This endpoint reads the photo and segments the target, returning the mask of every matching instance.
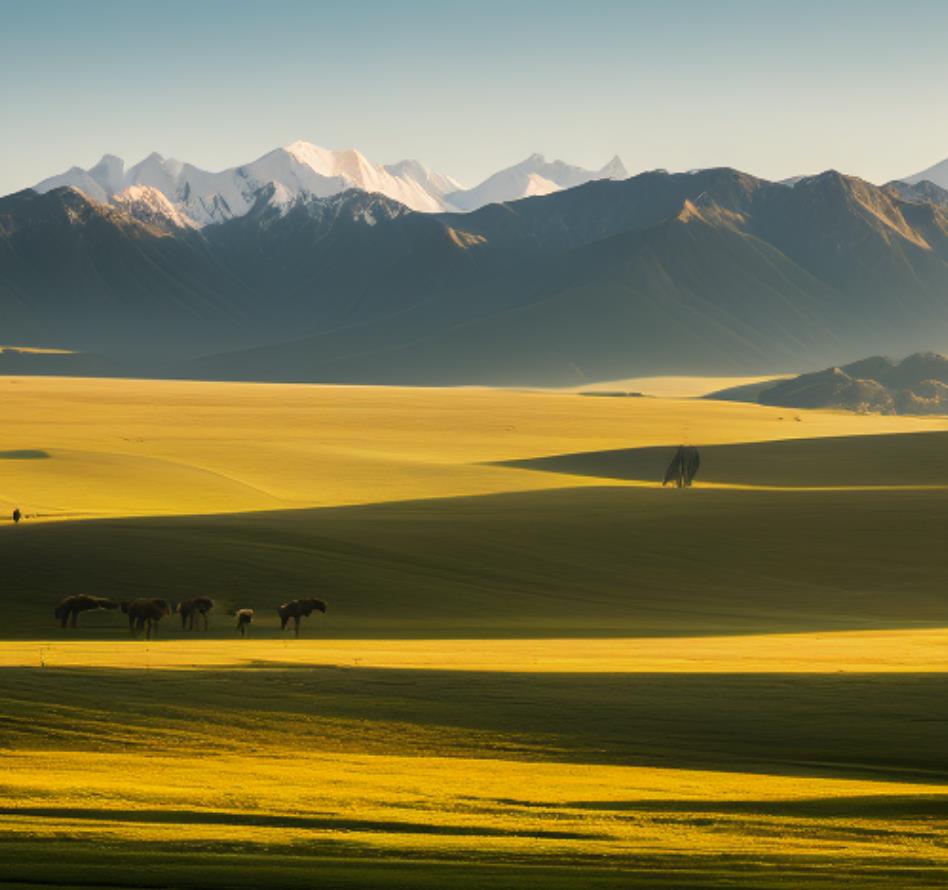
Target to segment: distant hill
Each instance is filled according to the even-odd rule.
[[[6,346],[0,348],[0,375],[83,376],[89,377],[106,376],[114,376],[119,369],[100,356],[56,350],[26,349]]]
[[[274,182],[253,191],[251,208],[238,217],[196,228],[160,193],[144,185],[124,202],[100,203],[69,187],[0,197],[0,306],[6,343],[52,345],[101,356],[121,373],[225,379],[430,384],[577,385],[649,374],[761,375],[891,348],[904,354],[948,341],[948,210],[935,186],[875,185],[833,171],[799,179],[790,187],[720,167],[676,175],[657,170],[622,180],[605,179],[464,213],[418,213],[386,196],[355,189],[328,196],[289,195]],[[579,175],[553,165],[557,176]]]
[[[883,356],[875,356],[845,365],[802,375],[755,388],[740,387],[711,394],[706,398],[756,402],[766,405],[800,408],[832,408],[888,414],[948,414],[948,357],[934,353],[917,353],[897,362]]]

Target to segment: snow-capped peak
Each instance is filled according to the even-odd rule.
[[[386,166],[373,163],[356,149],[331,150],[300,140],[266,153],[250,163],[214,173],[154,152],[131,167],[115,155],[105,155],[89,170],[76,167],[33,186],[41,193],[63,185],[76,188],[94,200],[138,208],[138,213],[171,219],[167,213],[169,206],[178,216],[174,225],[195,225],[199,227],[244,215],[253,207],[261,188],[273,185],[271,204],[285,209],[301,198],[325,198],[353,188],[383,195],[417,212],[472,210],[489,203],[548,193],[596,179],[626,177],[626,171],[617,157],[595,172],[557,161],[547,162],[543,155],[534,154],[521,163],[493,175],[473,189],[464,189],[455,179],[429,170],[417,160],[404,160]],[[135,188],[152,190],[163,197],[167,206],[149,191],[128,191]]]
[[[304,141],[296,141],[282,148],[282,153],[310,172],[310,177],[295,170],[294,175],[302,179],[310,179],[311,187],[306,190],[318,196],[326,196],[351,187],[383,194],[415,210],[430,212],[445,209],[439,195],[428,190],[423,183],[410,176],[393,174],[389,169],[371,162],[357,150],[351,148],[337,151],[328,150]],[[273,163],[279,150],[259,160]]]
[[[593,171],[567,164],[559,159],[549,163],[542,154],[534,153],[518,164],[494,174],[473,189],[446,194],[444,200],[459,210],[473,210],[486,204],[507,201],[540,194],[545,194],[580,185],[591,180],[624,178],[628,175],[620,159],[616,156],[600,170]]]
[[[398,178],[408,179],[417,183],[431,193],[440,197],[449,192],[463,190],[461,183],[449,176],[431,171],[419,162],[415,160],[406,159],[385,167],[386,171]]]
[[[124,210],[141,222],[163,228],[195,228],[194,222],[183,213],[158,189],[147,186],[134,185],[111,197],[111,203]]]

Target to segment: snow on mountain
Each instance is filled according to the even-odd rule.
[[[627,177],[625,169],[617,157],[599,171],[590,171],[558,161],[548,162],[540,155],[533,155],[522,163],[493,175],[473,189],[465,189],[453,178],[429,170],[414,159],[386,166],[375,164],[354,149],[335,151],[299,141],[267,153],[251,163],[215,173],[154,153],[128,169],[120,158],[107,154],[89,171],[76,167],[33,186],[41,193],[62,186],[75,187],[94,200],[119,204],[149,219],[163,218],[171,225],[204,226],[244,215],[252,208],[262,187],[274,185],[272,204],[285,209],[300,197],[328,197],[352,188],[382,194],[416,211],[473,210],[488,203],[550,193],[595,179]],[[165,204],[155,194],[163,196]]]
[[[121,159],[106,154],[90,171],[75,167],[64,173],[44,180],[33,187],[42,193],[60,186],[73,186],[95,200],[110,201],[130,188],[139,186],[157,190],[186,218],[202,226],[245,214],[253,205],[260,188],[271,183],[277,186],[280,202],[285,205],[301,195],[327,197],[352,188],[381,193],[417,211],[432,212],[447,209],[441,198],[443,192],[457,190],[458,184],[448,177],[429,171],[416,161],[404,161],[389,168],[374,164],[356,150],[331,151],[309,143],[299,141],[270,152],[248,164],[214,173],[153,153],[127,170]]]
[[[90,172],[78,167],[73,167],[63,173],[45,179],[33,186],[34,191],[44,193],[62,187],[70,187],[75,188],[94,200],[102,202],[108,202],[111,196],[110,192],[103,188],[101,184],[92,176]]]
[[[463,190],[463,186],[456,180],[449,176],[430,171],[416,160],[404,160],[392,165],[386,165],[385,170],[397,178],[409,179],[419,184],[431,194],[441,197],[448,193]]]
[[[603,179],[625,179],[628,174],[619,158],[615,157],[597,172],[566,164],[559,160],[548,162],[542,154],[533,154],[521,163],[496,173],[474,188],[452,192],[445,195],[444,200],[456,209],[464,211],[473,210],[490,203],[503,202],[533,195],[541,195],[576,186],[592,180]]]
[[[445,208],[439,197],[427,191],[423,184],[414,178],[394,175],[384,167],[372,163],[356,150],[330,151],[305,142],[295,142],[266,156],[248,167],[259,178],[267,160],[272,159],[282,167],[288,157],[295,161],[300,178],[302,189],[318,197],[326,197],[349,188],[356,188],[369,192],[381,193],[415,210],[431,213]]]
[[[946,159],[920,172],[910,176],[904,177],[901,181],[911,184],[915,184],[927,180],[944,189],[948,189],[948,157]]]
[[[195,228],[195,223],[187,215],[179,211],[159,189],[149,186],[134,185],[115,195],[110,199],[114,205],[124,210],[141,222],[164,229],[185,228]]]

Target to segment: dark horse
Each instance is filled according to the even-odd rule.
[[[77,627],[77,618],[79,613],[92,610],[103,609],[111,610],[118,608],[118,603],[111,599],[104,597],[85,595],[73,595],[62,600],[55,609],[55,618],[60,621],[63,628],[68,626]]]
[[[696,447],[681,445],[678,449],[671,463],[666,471],[663,481],[663,487],[672,481],[677,487],[690,487],[700,466],[700,456]]]
[[[146,639],[151,639],[153,628],[157,633],[157,625],[160,620],[171,613],[170,605],[165,599],[157,598],[142,598],[127,602],[122,602],[121,607],[122,611],[128,615],[130,630],[134,636],[144,628],[146,632]]]
[[[326,602],[316,598],[304,598],[289,601],[279,606],[277,610],[281,620],[281,629],[285,631],[288,621],[292,618],[294,622],[295,637],[299,636],[300,621],[301,617],[307,617],[315,610],[325,613],[327,609]]]
[[[207,597],[195,597],[179,602],[173,610],[181,614],[182,629],[194,630],[196,621],[199,615],[203,620],[203,625],[205,632],[208,628],[208,612],[214,607],[214,601]]]

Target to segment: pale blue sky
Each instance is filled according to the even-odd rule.
[[[910,173],[948,157],[948,2],[924,2],[640,2],[507,0],[503,2],[334,2],[179,0],[0,0],[0,193],[7,193],[75,164],[90,166],[106,151],[135,162],[153,150],[215,170],[250,160],[272,148],[301,138],[333,149],[354,146],[379,163],[414,157],[469,184],[536,151],[586,166],[599,166],[618,152],[631,172],[662,166],[677,169],[726,164],[773,179],[835,167],[879,182]]]

